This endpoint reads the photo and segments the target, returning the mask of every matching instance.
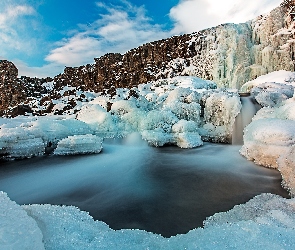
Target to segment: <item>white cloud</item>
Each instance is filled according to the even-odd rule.
[[[159,39],[169,35],[168,32],[163,31],[160,26],[151,24],[151,20],[146,15],[146,10],[142,7],[138,7],[131,5],[129,2],[123,1],[121,6],[115,6],[107,5],[104,3],[97,3],[98,8],[102,8],[105,10],[105,14],[101,14],[96,21],[88,25],[80,25],[80,30],[76,32],[73,36],[56,44],[56,48],[50,51],[46,58],[47,61],[54,63],[64,64],[68,66],[75,66],[87,63],[92,63],[94,57],[98,57],[106,53],[113,52],[123,53],[144,43]]]
[[[30,6],[23,5],[19,5],[13,6],[15,5],[11,5],[4,8],[4,11],[0,13],[0,28],[4,29],[5,28],[6,28],[8,23],[12,23],[13,22],[19,17],[26,15],[31,15],[35,13],[35,10]]]
[[[58,64],[50,63],[40,67],[36,67],[28,66],[27,63],[17,59],[16,59],[12,61],[18,69],[18,75],[21,76],[37,77],[42,78],[49,77],[53,77],[61,73],[62,73],[63,69],[60,64]],[[1,56],[0,58],[1,60]]]
[[[174,22],[174,28],[172,32],[176,34],[183,33],[189,33],[197,31],[224,23],[235,22],[233,23],[245,22],[257,16],[268,12],[281,4],[281,0],[249,0],[246,2],[243,0],[225,0],[221,1],[211,0],[183,0],[171,9],[169,15]]]
[[[19,55],[26,56],[30,56],[36,52],[37,43],[37,39],[31,36],[33,28],[32,20],[36,17],[36,11],[32,6],[24,4],[23,5],[17,4],[14,1],[4,0],[4,3],[1,3],[0,14],[0,56],[7,58],[13,58]]]
[[[74,36],[69,39],[65,39],[64,41],[60,42],[61,46],[54,49],[49,54],[46,58],[47,61],[60,64],[61,65],[71,66],[80,65],[89,62],[89,58],[92,62],[97,53],[100,49],[100,43],[97,39],[87,36],[83,34],[78,34]]]

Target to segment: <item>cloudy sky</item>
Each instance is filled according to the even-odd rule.
[[[266,13],[280,4],[282,0],[180,0],[151,0],[147,1],[141,0],[108,0],[104,1],[94,0],[0,0],[0,59],[6,59],[14,62],[19,69],[19,75],[25,75],[34,77],[53,76],[62,72],[65,66],[77,66],[94,62],[93,58],[109,52],[116,52],[123,53],[144,43],[180,34],[193,32],[227,22],[244,22],[260,14]]]

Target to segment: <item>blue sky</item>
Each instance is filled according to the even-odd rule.
[[[279,6],[282,0],[248,0],[246,5],[244,0],[225,0],[221,1],[213,0],[151,0],[147,1],[141,0],[111,0],[107,1],[91,0],[0,0],[0,59],[6,59],[14,62],[19,69],[19,75],[36,76],[40,77],[57,75],[62,72],[65,66],[77,66],[94,62],[93,58],[109,52],[116,52],[123,53],[144,43],[180,34],[193,32],[227,22],[244,22]]]

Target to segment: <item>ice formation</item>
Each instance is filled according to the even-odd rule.
[[[102,139],[95,135],[88,134],[84,135],[80,135],[68,136],[67,138],[63,139],[58,142],[57,147],[54,151],[55,156],[56,155],[65,155],[84,154],[99,153],[102,149]]]

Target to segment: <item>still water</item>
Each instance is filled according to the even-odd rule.
[[[7,192],[10,198],[20,204],[47,203],[59,205],[73,205],[90,213],[95,219],[105,221],[112,229],[133,228],[142,229],[160,234],[166,237],[187,232],[191,229],[202,226],[202,221],[207,217],[217,212],[226,211],[230,209],[235,205],[243,203],[260,193],[268,192],[288,197],[287,192],[280,187],[281,177],[278,171],[257,166],[241,157],[238,152],[240,146],[207,143],[203,146],[195,149],[182,149],[175,147],[166,147],[158,148],[150,147],[137,138],[131,138],[121,140],[109,140],[104,142],[102,152],[96,155],[76,156],[54,156],[38,157],[25,160],[0,163],[0,190]]]

